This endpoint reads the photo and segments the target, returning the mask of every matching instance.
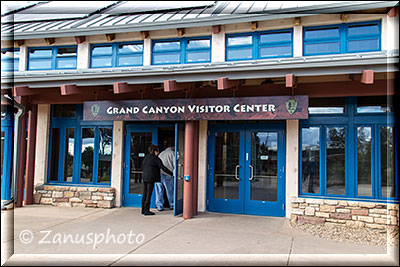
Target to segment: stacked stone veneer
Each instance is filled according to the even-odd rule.
[[[352,227],[366,227],[380,229],[395,228],[399,227],[399,204],[388,204],[365,202],[335,200],[317,199],[292,197],[292,203],[291,220],[300,223],[325,224],[329,224],[344,225]]]
[[[105,208],[113,208],[115,204],[115,188],[90,187],[60,186],[43,185],[35,186],[34,199],[34,204],[40,204],[67,207],[82,207]]]

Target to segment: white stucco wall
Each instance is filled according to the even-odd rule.
[[[50,118],[50,104],[39,104],[37,112],[37,127],[36,140],[35,163],[34,185],[44,184],[47,180],[48,153],[48,149]]]
[[[299,168],[298,164],[299,156],[299,120],[287,120],[286,123],[286,176],[286,217],[290,219],[291,211],[291,200],[293,196],[298,196],[298,186]]]
[[[208,121],[202,120],[199,124],[199,151],[198,182],[198,212],[202,212],[206,211],[206,194],[207,174],[207,145],[208,133],[207,135],[208,129]]]
[[[115,206],[119,208],[122,204],[123,180],[123,169],[124,137],[124,126],[123,121],[113,121],[113,140],[112,163],[111,187],[115,188]]]

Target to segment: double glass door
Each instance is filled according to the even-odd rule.
[[[273,216],[285,216],[285,190],[285,151],[284,124],[269,124],[264,127],[260,126],[242,126],[210,125],[210,131],[208,153],[208,192],[207,205],[208,211]]]
[[[159,145],[158,142],[162,142],[159,135],[159,127],[155,125],[141,125],[134,124],[126,126],[124,165],[123,198],[122,206],[127,206],[140,207],[142,202],[143,186],[142,176],[143,172],[142,165],[144,158],[148,153],[148,148],[150,144]],[[172,139],[175,143],[175,158],[174,181],[174,215],[178,215],[182,213],[183,207],[183,187],[184,137],[184,127],[177,123],[172,126]],[[155,194],[153,190],[150,208],[155,208]]]

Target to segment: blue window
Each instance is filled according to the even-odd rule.
[[[226,37],[226,61],[242,60],[261,59],[266,58],[289,57],[293,56],[293,36],[292,29],[287,29],[285,30],[280,30],[261,32],[234,34],[228,34]]]
[[[13,131],[14,126],[13,115],[13,106],[9,105],[1,105],[1,146],[0,144],[1,152],[0,159],[1,163],[0,167],[1,175],[1,200],[10,200],[11,196],[11,179],[12,161]]]
[[[117,67],[139,66],[143,65],[143,42],[125,42],[123,43],[101,44],[96,44],[91,46],[91,68]]]
[[[67,69],[77,69],[77,46],[67,46],[63,47],[50,47],[28,48],[28,70],[44,70]]]
[[[152,64],[173,64],[194,63],[211,62],[211,37],[196,37],[194,38],[186,38],[163,40],[154,40],[152,46]]]
[[[394,123],[392,98],[387,96],[375,97],[351,97],[334,100],[330,107],[339,108],[341,102],[344,103],[344,112],[328,112],[326,103],[314,99],[314,109],[321,102],[320,109],[316,109],[314,114],[310,114],[309,120],[300,121],[300,186],[299,191],[301,196],[309,196],[328,197],[338,199],[381,201],[398,201],[398,169],[397,160],[398,154],[396,134],[398,130]]]
[[[381,46],[381,25],[380,21],[371,21],[373,22],[351,23],[345,23],[336,25],[305,27],[303,33],[303,38],[304,42],[303,53],[305,55],[312,55],[335,54],[360,52],[379,51]]]
[[[111,169],[112,147],[112,123],[108,122],[90,122],[82,121],[82,105],[52,105],[52,113],[50,139],[48,173],[48,182],[53,183],[99,185],[111,185]]]
[[[14,72],[19,70],[19,56],[20,54],[19,49],[2,49],[1,52],[1,71],[4,72]]]

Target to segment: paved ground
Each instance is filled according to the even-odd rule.
[[[185,220],[181,217],[174,217],[171,211],[158,212],[155,216],[142,216],[138,208],[95,209],[87,208],[63,208],[33,205],[13,210],[1,211],[2,229],[2,265],[8,266],[15,265],[103,265],[107,266],[138,265],[295,265],[328,265],[341,265],[398,266],[398,250],[387,247],[338,242],[314,237],[293,229],[286,218],[279,218],[212,213],[202,213],[191,220]]]

